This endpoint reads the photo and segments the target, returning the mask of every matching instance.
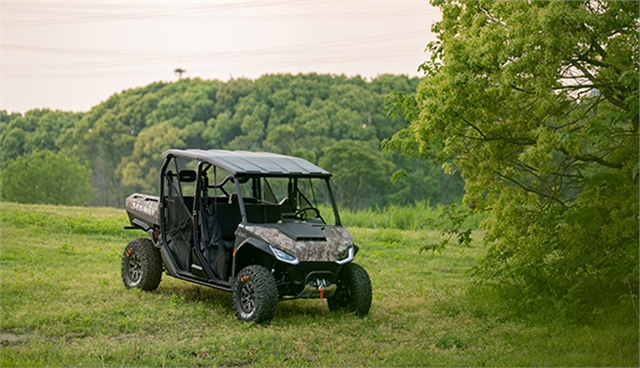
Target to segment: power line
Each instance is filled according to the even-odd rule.
[[[64,18],[50,19],[20,20],[22,21],[5,21],[0,24],[3,27],[20,27],[33,26],[56,25],[68,25],[86,23],[91,23],[135,20],[171,17],[181,14],[206,10],[224,10],[248,8],[254,8],[278,5],[286,2],[280,2],[270,1],[272,2],[254,3],[242,3],[212,4],[190,7],[185,8],[182,4],[178,10],[174,8],[163,10],[155,10],[139,12],[113,13],[77,16],[73,16]]]
[[[68,55],[72,54],[84,56],[164,56],[169,54],[167,53],[150,53],[134,51],[128,51],[104,49],[77,48],[61,47],[37,46],[13,44],[9,44],[1,43],[0,48],[6,50],[50,53]]]
[[[328,56],[317,58],[304,58],[266,61],[262,59],[256,59],[246,60],[242,63],[230,62],[213,66],[209,65],[201,68],[190,67],[196,72],[198,77],[207,79],[207,74],[225,72],[243,69],[270,68],[282,68],[277,70],[266,71],[262,74],[283,72],[288,73],[295,73],[314,68],[339,63],[357,63],[364,66],[363,55],[344,55],[339,57]],[[83,79],[125,77],[138,77],[147,76],[154,77],[167,74],[167,68],[159,66],[154,69],[146,68],[141,71],[130,70],[126,71],[122,70],[104,71],[72,72],[65,71],[52,73],[42,72],[26,72],[19,74],[3,74],[2,79]],[[404,60],[413,55],[406,51],[401,53],[392,53],[380,54],[374,57],[369,57],[367,63],[397,60]],[[290,69],[282,72],[281,69]]]
[[[63,8],[57,3],[19,3],[7,2],[3,3],[3,13],[24,14],[30,16],[36,14],[58,17],[53,19],[39,19],[4,21],[0,23],[3,28],[19,27],[63,25],[72,25],[86,23],[95,23],[119,21],[130,21],[147,19],[184,20],[183,16],[188,16],[188,21],[211,21],[215,18],[215,22],[264,21],[276,21],[301,22],[346,19],[353,20],[364,19],[406,17],[414,17],[423,16],[421,12],[409,9],[400,9],[382,12],[359,9],[355,11],[325,12],[314,9],[304,12],[290,12],[290,10],[316,4],[312,2],[270,1],[262,2],[218,3],[188,7],[181,4],[176,8],[147,10],[148,4],[143,7],[144,11],[121,11],[124,4],[118,2],[116,7],[111,3],[85,3],[91,5],[88,12],[82,9],[70,8]],[[275,14],[254,14],[246,13],[241,15],[225,14],[229,11],[243,9],[253,9],[265,7],[276,8],[281,5],[286,5],[287,12],[282,12]],[[84,3],[73,3],[75,7]],[[323,0],[322,4],[332,3]],[[154,2],[154,9],[159,5]],[[362,4],[372,3],[369,1]]]
[[[307,53],[311,51],[321,56],[331,51],[335,52],[340,51],[340,55],[362,55],[366,45],[372,44],[377,47],[374,51],[396,54],[402,50],[380,50],[377,46],[380,42],[411,38],[424,38],[424,31],[409,31],[390,34],[368,36],[348,39],[257,49],[253,49],[207,53],[182,54],[181,60],[189,62],[199,62],[254,58],[263,58],[271,56],[283,57],[288,56],[314,58]],[[85,62],[54,64],[24,65],[3,65],[2,69],[6,72],[25,72],[62,69],[66,71],[70,68],[78,69],[109,68],[164,63],[175,58],[175,53],[153,52],[137,52],[117,50],[43,47],[11,44],[0,44],[2,50],[50,53],[54,54],[104,57],[105,56],[129,56],[134,57],[122,60],[103,60],[96,62]]]

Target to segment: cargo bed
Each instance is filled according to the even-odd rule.
[[[126,198],[126,202],[125,206],[127,214],[132,225],[140,227],[146,230],[149,228],[159,228],[159,197],[136,193]]]

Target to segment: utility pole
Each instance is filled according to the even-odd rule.
[[[186,72],[186,70],[179,67],[180,68],[176,68],[174,71],[179,77],[179,81],[181,78],[182,74]]]
[[[181,67],[182,63],[181,62],[182,57],[180,54],[179,60],[179,64],[180,66],[174,70],[174,73],[178,74],[179,80],[181,80],[182,74],[186,72],[186,70]]]

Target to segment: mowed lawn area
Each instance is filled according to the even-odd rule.
[[[128,223],[124,210],[49,206],[32,206],[4,203],[0,207],[1,218],[0,295],[2,306],[0,360],[2,366],[391,366],[638,366],[638,313],[631,299],[620,300],[618,310],[603,310],[596,319],[580,323],[542,312],[536,317],[515,315],[497,298],[484,293],[469,291],[474,281],[468,273],[487,250],[478,240],[470,247],[449,246],[440,253],[419,252],[421,245],[437,239],[438,232],[383,229],[349,228],[361,249],[355,260],[370,273],[373,287],[373,303],[370,314],[362,319],[347,313],[332,313],[318,300],[298,300],[279,303],[276,317],[267,326],[238,322],[234,316],[230,294],[177,280],[165,275],[158,289],[152,293],[125,289],[120,276],[120,256],[127,242],[146,233],[122,230]]]

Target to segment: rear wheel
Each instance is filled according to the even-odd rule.
[[[121,267],[122,280],[126,288],[137,288],[148,291],[156,290],[161,280],[162,272],[162,262],[159,250],[155,247],[150,239],[146,238],[139,238],[130,242],[126,247],[122,256]]]
[[[368,314],[371,306],[372,298],[372,291],[370,279],[365,269],[359,265],[354,263],[350,263],[342,267],[337,282],[338,287],[334,295],[328,299],[328,305],[330,310],[335,311],[342,309],[346,309],[350,312],[355,312],[357,316],[362,317]]]
[[[242,321],[260,323],[269,321],[274,317],[278,301],[278,292],[276,282],[270,271],[261,265],[251,265],[242,269],[238,274],[235,279],[233,287],[233,295],[234,311],[237,318]]]

